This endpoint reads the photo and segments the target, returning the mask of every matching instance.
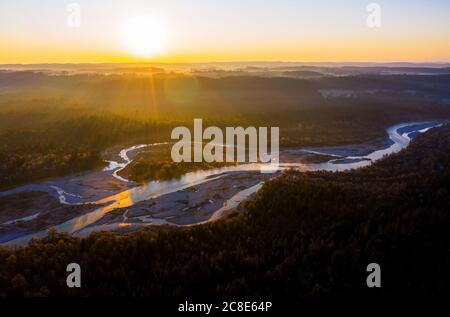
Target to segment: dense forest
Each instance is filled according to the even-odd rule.
[[[443,126],[418,136],[406,150],[382,160],[367,168],[342,173],[320,172],[303,173],[291,171],[276,179],[267,183],[254,199],[245,204],[243,212],[234,212],[225,219],[214,223],[183,229],[167,227],[125,235],[109,233],[97,233],[82,239],[54,233],[42,240],[34,240],[29,246],[17,249],[0,248],[0,295],[27,296],[147,295],[152,296],[285,296],[396,295],[444,295],[450,292],[450,139],[450,126]],[[80,263],[82,270],[82,286],[79,290],[66,288],[66,265],[72,262]],[[373,262],[380,263],[382,270],[382,289],[369,289],[366,285],[366,266]]]
[[[176,126],[191,126],[193,118],[202,118],[205,126],[280,126],[281,146],[318,146],[360,143],[385,138],[385,126],[404,121],[450,118],[450,108],[439,103],[437,98],[447,96],[450,79],[450,75],[418,76],[409,75],[325,77],[320,79],[270,78],[252,77],[244,73],[240,76],[217,78],[173,74],[140,76],[91,74],[77,75],[50,75],[38,72],[5,72],[0,73],[0,189],[10,188],[16,185],[40,180],[49,177],[69,174],[102,166],[104,151],[113,146],[169,140],[171,129]],[[357,94],[350,97],[325,98],[319,93],[320,89],[350,89],[371,93]],[[155,167],[171,170],[174,166],[149,166],[148,177],[159,177]],[[191,167],[183,168],[173,174],[178,175]]]
[[[66,117],[63,112],[58,119],[51,119],[47,122],[38,124],[38,126],[21,130],[11,129],[3,129],[3,133],[0,133],[0,189],[2,189],[23,183],[35,181],[49,177],[65,175],[100,167],[104,165],[103,151],[119,143],[140,142],[153,142],[162,138],[160,135],[161,131],[166,131],[165,136],[170,132],[164,125],[151,122],[144,123],[117,116],[107,115],[86,115],[74,117],[70,115]],[[7,113],[3,118],[8,117]]]

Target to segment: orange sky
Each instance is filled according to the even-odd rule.
[[[51,0],[36,1],[28,0],[18,0],[0,4],[0,63],[66,63],[89,62],[170,62],[279,61],[450,61],[450,1],[381,1],[381,28],[368,28],[366,21],[368,14],[366,10],[367,1],[359,0],[338,1],[326,0],[319,5],[311,1],[264,1],[248,0],[244,1],[230,0],[226,2],[211,0],[135,1],[111,0],[108,5],[98,0],[79,0],[80,27],[68,27],[68,20],[73,13],[61,1]],[[157,33],[153,28],[139,27],[137,32],[123,34],[130,20],[135,18],[157,22]]]

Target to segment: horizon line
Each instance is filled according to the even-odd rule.
[[[403,64],[413,64],[411,65],[424,64],[443,65],[447,64],[450,65],[450,60],[446,61],[441,60],[437,61],[404,61],[400,60],[384,61],[303,61],[281,60],[257,60],[251,61],[237,60],[235,61],[209,61],[187,62],[159,62],[147,61],[113,62],[115,61],[107,62],[59,62],[15,63],[0,63],[0,66],[22,66],[45,65],[122,65],[127,64],[131,65],[135,64],[160,65],[183,65],[206,64],[280,64],[317,64],[315,65],[324,64],[370,64],[374,65]]]

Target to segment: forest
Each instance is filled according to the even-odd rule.
[[[266,183],[256,197],[221,221],[183,229],[164,226],[132,234],[120,235],[106,232],[93,234],[86,238],[76,238],[53,232],[46,238],[32,241],[30,245],[16,249],[0,248],[0,296],[168,296],[173,298],[203,296],[220,298],[234,296],[261,298],[269,296],[302,297],[331,296],[423,296],[448,294],[450,290],[450,230],[450,127],[446,125],[418,136],[406,150],[381,160],[369,167],[346,172],[287,172],[278,178]],[[73,262],[80,263],[82,270],[83,287],[69,289],[66,285],[66,265]],[[382,288],[370,289],[366,287],[367,265],[373,262],[380,264],[382,271]]]
[[[173,73],[151,74],[140,76],[130,74],[124,75],[85,74],[65,75],[33,71],[0,71],[0,190],[51,177],[66,175],[103,166],[103,152],[113,146],[168,141],[173,126],[191,126],[194,118],[202,118],[205,125],[222,127],[231,126],[280,126],[280,146],[319,146],[360,143],[385,138],[386,126],[404,121],[450,118],[450,107],[441,104],[439,100],[449,95],[450,75],[364,75],[310,79],[275,77],[256,77],[244,72],[239,76],[215,78]],[[350,86],[357,92],[350,97],[326,98],[318,92],[324,89],[348,90]],[[161,178],[151,165],[147,177],[134,177],[139,180],[150,177]],[[181,168],[175,175],[183,173],[192,167]]]

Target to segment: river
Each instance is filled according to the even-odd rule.
[[[44,191],[58,198],[61,204],[74,205],[98,205],[98,208],[53,226],[57,231],[69,233],[78,236],[85,236],[95,231],[131,228],[135,229],[150,225],[192,226],[220,219],[226,212],[235,208],[243,201],[255,194],[262,186],[264,182],[281,174],[278,170],[270,175],[261,173],[262,164],[245,164],[189,173],[178,179],[167,181],[151,181],[143,185],[137,185],[119,176],[117,173],[133,161],[129,154],[147,147],[162,145],[167,143],[135,145],[120,151],[118,157],[120,161],[108,160],[109,166],[102,171],[115,178],[116,182],[122,182],[125,190],[110,195],[108,190],[98,190],[99,193],[89,196],[102,198],[89,201],[82,194],[87,191],[78,188],[86,185],[78,179],[64,179],[57,183],[46,183],[22,186],[9,191],[0,193],[2,197],[24,191]],[[432,128],[444,124],[440,122],[415,122],[398,124],[387,129],[388,138],[385,147],[356,155],[344,147],[317,149],[296,149],[280,150],[280,157],[282,152],[320,154],[332,157],[329,161],[320,163],[301,163],[292,161],[280,163],[280,170],[295,168],[301,171],[343,171],[367,166],[387,155],[399,152],[407,146],[415,136]],[[7,245],[25,245],[33,238],[42,238],[48,234],[48,230],[42,230],[3,242]],[[98,223],[106,215],[112,212],[124,210],[119,222],[116,218],[108,222]],[[9,221],[0,225],[10,225],[18,221],[31,221],[40,215],[34,214],[31,216]],[[71,181],[76,182],[78,187],[70,185],[71,193],[60,188]],[[183,210],[183,199],[191,201]],[[92,176],[88,174],[82,174],[83,180]],[[229,197],[216,198],[225,192]],[[126,216],[130,211],[136,215],[132,217]],[[153,210],[147,214],[145,210]]]

